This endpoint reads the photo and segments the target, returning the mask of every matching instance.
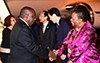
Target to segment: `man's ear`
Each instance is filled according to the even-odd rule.
[[[54,17],[56,17],[56,14],[51,15]]]
[[[49,17],[45,16],[46,19]]]
[[[24,19],[26,22],[28,18],[28,14],[26,14],[23,19]]]

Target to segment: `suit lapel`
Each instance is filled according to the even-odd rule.
[[[44,40],[48,32],[50,25],[50,23],[47,24],[49,25],[47,25],[44,33],[43,36],[42,41],[43,39]],[[45,42],[43,40],[42,44]]]
[[[43,25],[41,25],[40,30],[40,35],[42,41],[43,39]]]
[[[50,27],[50,23],[47,24],[49,25],[47,25],[45,30],[44,35],[44,37]]]
[[[30,31],[34,37],[35,39],[35,37],[32,30],[28,27],[30,26],[26,26],[28,25],[20,19],[23,24],[24,24],[26,28],[30,30]]]

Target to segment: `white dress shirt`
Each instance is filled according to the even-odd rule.
[[[47,26],[49,22],[48,20],[44,25],[43,23],[43,33],[44,33]]]
[[[27,22],[21,18],[20,19],[28,26],[29,26]]]

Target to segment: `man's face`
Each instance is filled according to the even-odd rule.
[[[45,15],[44,17],[44,12],[43,12],[39,15],[39,19],[42,24],[46,19]]]
[[[34,11],[29,11],[27,19],[27,24],[28,22],[29,26],[32,26],[33,22],[36,20],[35,13]]]
[[[56,17],[54,13],[52,16],[49,14],[48,15],[50,19],[53,23],[56,23],[56,18],[54,17]]]

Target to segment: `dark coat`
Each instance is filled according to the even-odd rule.
[[[58,47],[67,35],[70,29],[70,27],[67,21],[61,18],[59,22],[59,25],[57,29],[57,43],[55,47],[56,50]]]
[[[67,21],[61,18],[59,22],[59,25],[57,29],[57,45],[56,43],[55,49],[59,48],[59,46],[64,39],[67,35],[70,29],[70,27]],[[61,61],[61,63],[66,63],[68,61],[67,57],[66,59]],[[67,55],[67,50],[63,53],[66,55]]]
[[[48,55],[49,52],[46,48],[45,50],[41,47],[37,45],[37,42],[34,37],[33,33],[29,27],[20,19],[16,22],[16,23],[11,33],[10,41],[11,45],[11,53],[8,59],[8,63],[39,63],[39,61],[38,56],[39,56],[46,59]]]
[[[48,46],[50,49],[51,50],[53,50],[55,45],[56,35],[56,30],[55,25],[51,22],[49,22],[45,30],[44,35],[42,31],[43,31],[41,26],[40,33],[42,39],[40,40],[42,40],[41,43],[42,46],[45,50]]]

